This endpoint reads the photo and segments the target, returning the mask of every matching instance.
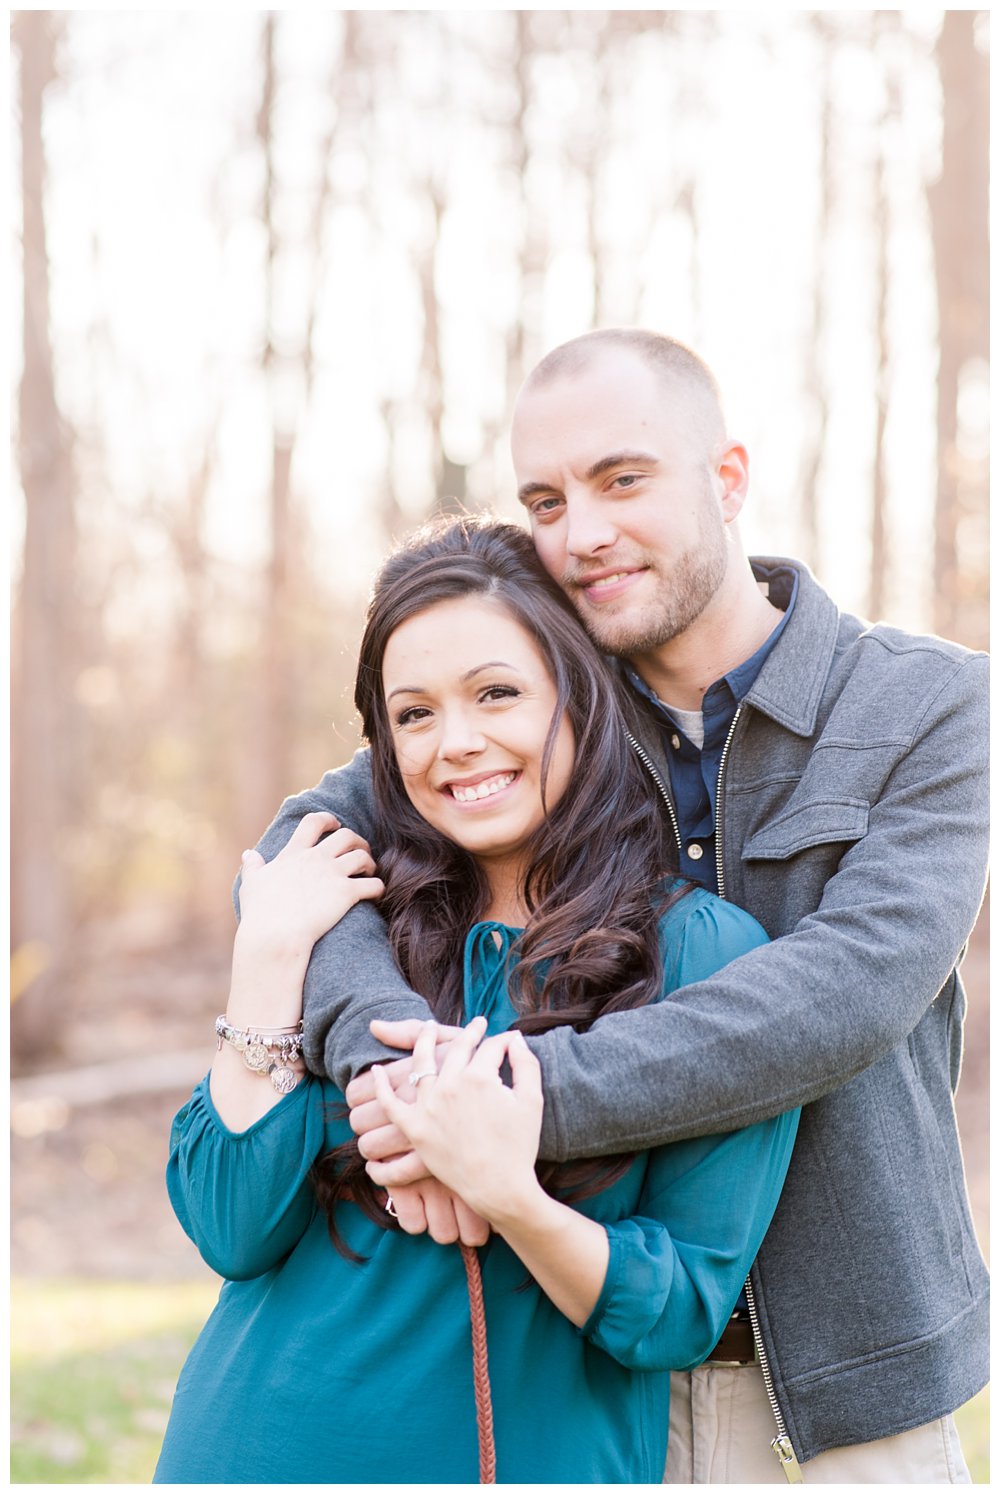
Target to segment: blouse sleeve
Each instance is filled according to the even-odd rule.
[[[235,1133],[225,1126],[212,1103],[207,1076],[196,1088],[190,1101],[179,1111],[172,1126],[167,1174],[168,1194],[180,1224],[213,1270],[227,1279],[242,1280],[265,1274],[287,1256],[307,1229],[314,1211],[314,1196],[308,1180],[309,1169],[324,1147],[324,1084],[308,1077],[246,1131]]]
[[[588,1339],[627,1367],[644,1370],[688,1369],[703,1361],[719,1340],[777,1206],[795,1140],[800,1111],[795,1110],[743,1130],[676,1143],[650,1151],[637,1215],[607,1227],[610,1249],[609,1265],[601,1295],[582,1332]],[[665,991],[708,975],[768,939],[751,915],[710,895],[694,893],[671,909],[662,923],[667,947]]]
[[[610,1247],[609,1265],[601,1295],[583,1331],[588,1339],[626,1366],[636,1369],[687,1369],[703,1361],[721,1336],[774,1212],[788,1166],[798,1122],[798,1110],[734,1133],[697,1139],[660,1148],[651,1155],[638,1215],[607,1227]]]

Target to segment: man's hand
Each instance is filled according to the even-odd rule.
[[[399,1128],[390,1123],[377,1099],[371,1070],[355,1078],[348,1086],[345,1097],[351,1107],[350,1124],[358,1139],[359,1150],[369,1161],[366,1169],[376,1184],[389,1189],[400,1227],[409,1234],[428,1232],[437,1243],[448,1244],[458,1241],[473,1246],[485,1244],[490,1233],[488,1224],[428,1172]],[[411,1051],[424,1024],[419,1021],[390,1022],[372,1021],[371,1030],[385,1045]],[[401,1100],[412,1104],[416,1099],[416,1089],[408,1083],[413,1061],[409,1056],[381,1066]],[[447,1052],[450,1040],[462,1032],[462,1028],[441,1026],[437,1053],[438,1061]]]
[[[390,1194],[400,1226],[409,1234],[428,1232],[437,1243],[450,1244],[460,1240],[463,1244],[475,1246],[486,1244],[490,1231],[488,1223],[435,1178],[427,1176],[421,1182],[393,1187]]]
[[[541,1070],[520,1032],[511,1031],[483,1041],[485,1020],[477,1017],[453,1043],[438,1070],[435,1061],[436,1024],[425,1023],[413,1053],[418,1095],[416,1104],[404,1103],[380,1068],[374,1070],[375,1091],[390,1119],[402,1130],[436,1175],[486,1218],[503,1230],[505,1220],[526,1217],[543,1196],[534,1170],[542,1119]],[[501,1081],[500,1069],[507,1061],[514,1081],[509,1088]]]
[[[369,1070],[350,1082],[345,1096],[350,1109],[350,1126],[358,1137],[359,1152],[366,1158],[368,1174],[378,1186],[394,1189],[427,1180],[431,1176],[399,1128],[391,1124],[376,1096],[373,1071]],[[386,1022],[375,1020],[370,1024],[373,1035],[388,1046],[411,1050],[425,1024],[418,1021]],[[380,1066],[399,1098],[408,1103],[416,1100],[416,1090],[408,1083],[413,1060],[408,1056]],[[458,1027],[438,1026],[440,1038],[436,1047],[436,1063],[440,1063],[447,1051],[450,1041],[464,1030]],[[439,1238],[432,1228],[433,1238]]]

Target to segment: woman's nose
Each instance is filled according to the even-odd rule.
[[[485,737],[469,713],[463,710],[447,712],[443,724],[439,752],[440,757],[452,760],[463,758],[482,751],[486,743]]]

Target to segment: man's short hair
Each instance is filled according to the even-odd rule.
[[[548,353],[529,374],[524,386],[525,392],[564,377],[572,377],[580,373],[605,350],[621,349],[635,353],[674,386],[681,385],[694,400],[706,438],[712,445],[725,438],[725,421],[719,387],[711,371],[701,358],[683,343],[659,333],[639,328],[609,328],[591,331],[565,342]]]

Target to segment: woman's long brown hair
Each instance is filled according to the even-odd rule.
[[[486,912],[487,882],[473,856],[432,828],[413,808],[399,773],[384,699],[382,662],[388,639],[404,621],[438,603],[468,596],[490,597],[505,608],[542,650],[556,687],[557,701],[542,757],[542,791],[560,721],[567,713],[577,750],[570,782],[529,842],[525,897],[530,917],[514,945],[509,987],[519,1029],[528,1035],[566,1024],[583,1031],[604,1014],[640,1006],[659,996],[662,979],[657,917],[687,888],[675,881],[665,893],[663,883],[676,864],[650,784],[627,742],[614,680],[560,589],[542,569],[529,536],[514,525],[468,516],[424,529],[386,562],[375,584],[360,652],[354,697],[370,747],[379,870],[387,888],[380,905],[398,967],[443,1023],[463,1023],[463,950],[468,930]],[[339,1249],[351,1255],[336,1233],[333,1214],[337,1200],[350,1196],[370,1217],[391,1228],[382,1193],[369,1181],[354,1140],[329,1152],[314,1168],[313,1183]],[[623,1174],[632,1157],[604,1157],[571,1163],[538,1165],[542,1184],[568,1202],[591,1195]]]

